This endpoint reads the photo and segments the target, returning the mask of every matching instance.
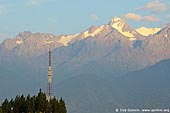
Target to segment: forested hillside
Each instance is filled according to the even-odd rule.
[[[0,113],[67,113],[66,106],[65,107],[65,102],[61,97],[59,100],[54,97],[49,101],[47,101],[45,93],[41,92],[41,90],[40,90],[37,96],[32,96],[28,95],[27,97],[24,97],[24,95],[19,96],[19,95],[15,97],[17,98],[13,99],[10,100],[6,99],[5,99],[0,108]]]

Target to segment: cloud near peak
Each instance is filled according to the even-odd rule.
[[[142,16],[138,14],[133,13],[129,13],[125,15],[124,18],[129,20],[142,21],[146,21],[153,22],[160,21],[160,19],[153,16]]]
[[[5,38],[3,37],[7,35],[3,33],[0,33],[0,43],[2,43],[2,42]]]
[[[26,2],[28,3],[26,4],[31,6],[40,4],[42,1],[43,0],[29,0]]]
[[[99,19],[99,17],[95,14],[91,14],[90,16],[94,21],[98,21]]]
[[[148,10],[158,13],[166,11],[168,8],[166,4],[161,2],[158,0],[152,0],[151,2],[140,8],[137,9],[140,10]]]
[[[5,8],[5,6],[1,4],[0,5],[0,14],[4,12]]]

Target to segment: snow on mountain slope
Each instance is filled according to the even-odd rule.
[[[16,44],[20,45],[23,44],[23,40],[22,39],[18,39],[16,42]]]
[[[75,39],[78,38],[80,39],[84,39],[88,37],[94,37],[104,30],[105,29],[109,29],[107,28],[111,27],[115,29],[123,35],[128,38],[129,38],[130,41],[132,41],[136,40],[136,37],[135,36],[137,33],[134,29],[130,28],[128,24],[123,20],[120,18],[116,17],[114,18],[110,21],[109,25],[102,25],[98,27],[99,26],[93,26],[85,31],[84,32],[73,35],[65,35],[61,36],[60,40],[56,41],[63,44],[64,46],[68,46],[69,42],[70,42]]]
[[[134,35],[135,33],[136,35],[135,31],[130,31],[129,29],[125,30],[123,30],[126,24],[121,18],[116,17],[114,18],[113,18],[109,24],[111,26],[115,29],[117,30],[123,35],[129,38],[129,40],[135,40],[136,39]]]
[[[135,30],[140,34],[144,36],[147,36],[155,34],[161,30],[161,28],[151,28],[141,27]]]
[[[93,26],[88,29],[76,34],[56,36],[51,34],[37,33],[32,33],[28,31],[23,32],[18,34],[14,39],[7,39],[1,44],[9,50],[14,51],[18,54],[27,55],[33,55],[37,53],[38,55],[42,54],[46,52],[49,41],[48,39],[49,39],[50,38],[51,47],[54,49],[64,46],[69,46],[70,44],[74,44],[74,43],[87,38],[88,36],[90,40],[97,39],[102,41],[100,42],[104,42],[107,37],[110,41],[110,38],[114,38],[114,39],[118,38],[130,45],[131,45],[136,42],[134,41],[140,40],[144,40],[144,38],[143,37],[157,32],[161,29],[159,28],[148,28],[142,27],[136,30],[130,27],[123,19],[116,17],[112,19],[111,19],[110,23],[99,26]],[[162,36],[169,37],[169,33],[165,32],[166,33],[160,34],[162,38]],[[112,34],[115,36],[111,36],[108,38],[108,35],[108,34]],[[47,44],[47,39],[48,41],[48,43]],[[104,45],[106,44],[101,43]]]
[[[68,46],[69,42],[70,42],[76,38],[79,38],[84,39],[90,36],[93,37],[94,37],[98,34],[104,30],[104,29],[110,27],[107,25],[103,25],[99,27],[95,26],[93,26],[89,29],[81,33],[80,33],[73,35],[65,35],[61,36],[60,40],[56,41],[61,43],[65,46]]]
[[[64,35],[60,36],[60,39],[56,42],[58,42],[64,45],[64,46],[68,46],[69,43],[73,40],[77,38],[80,39],[84,39],[91,36],[92,37],[94,37],[105,29],[108,29],[110,26],[115,29],[123,35],[128,38],[129,38],[130,41],[135,41],[136,39],[136,34],[138,33],[144,36],[148,36],[148,35],[157,33],[160,29],[161,28],[150,28],[142,27],[135,30],[130,27],[129,26],[124,20],[118,17],[114,17],[110,22],[109,25],[104,25],[97,27],[99,26],[93,26],[87,30],[81,33],[79,33],[71,35]]]
[[[103,25],[99,27],[93,26],[88,30],[87,31],[83,32],[83,38],[86,38],[90,36],[93,37],[100,33],[104,28],[108,28],[109,26],[108,25]],[[93,29],[93,30],[92,29]],[[91,31],[92,30],[92,31]]]
[[[64,36],[66,35],[61,36],[60,40],[56,42],[62,43],[64,46],[68,46],[68,43],[72,40],[76,38],[79,34],[74,34],[76,35],[70,35]]]

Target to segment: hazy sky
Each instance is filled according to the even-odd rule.
[[[98,25],[107,24],[113,17],[117,16],[125,19],[129,23],[131,27],[136,28],[140,26],[153,27],[160,27],[167,23],[170,23],[170,0],[0,0],[0,42],[6,37],[13,37],[19,33],[25,31],[32,31],[33,33],[38,32],[48,33],[52,33],[56,35],[67,34],[72,34],[77,33],[83,31],[93,25]]]

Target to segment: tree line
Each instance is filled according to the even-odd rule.
[[[37,96],[32,96],[28,95],[27,97],[24,97],[24,95],[18,96],[17,95],[15,99],[10,99],[12,100],[5,99],[0,108],[0,113],[67,113],[66,104],[65,106],[65,102],[61,97],[59,100],[54,97],[49,101],[47,100],[46,95],[46,94],[41,91],[41,88]]]

